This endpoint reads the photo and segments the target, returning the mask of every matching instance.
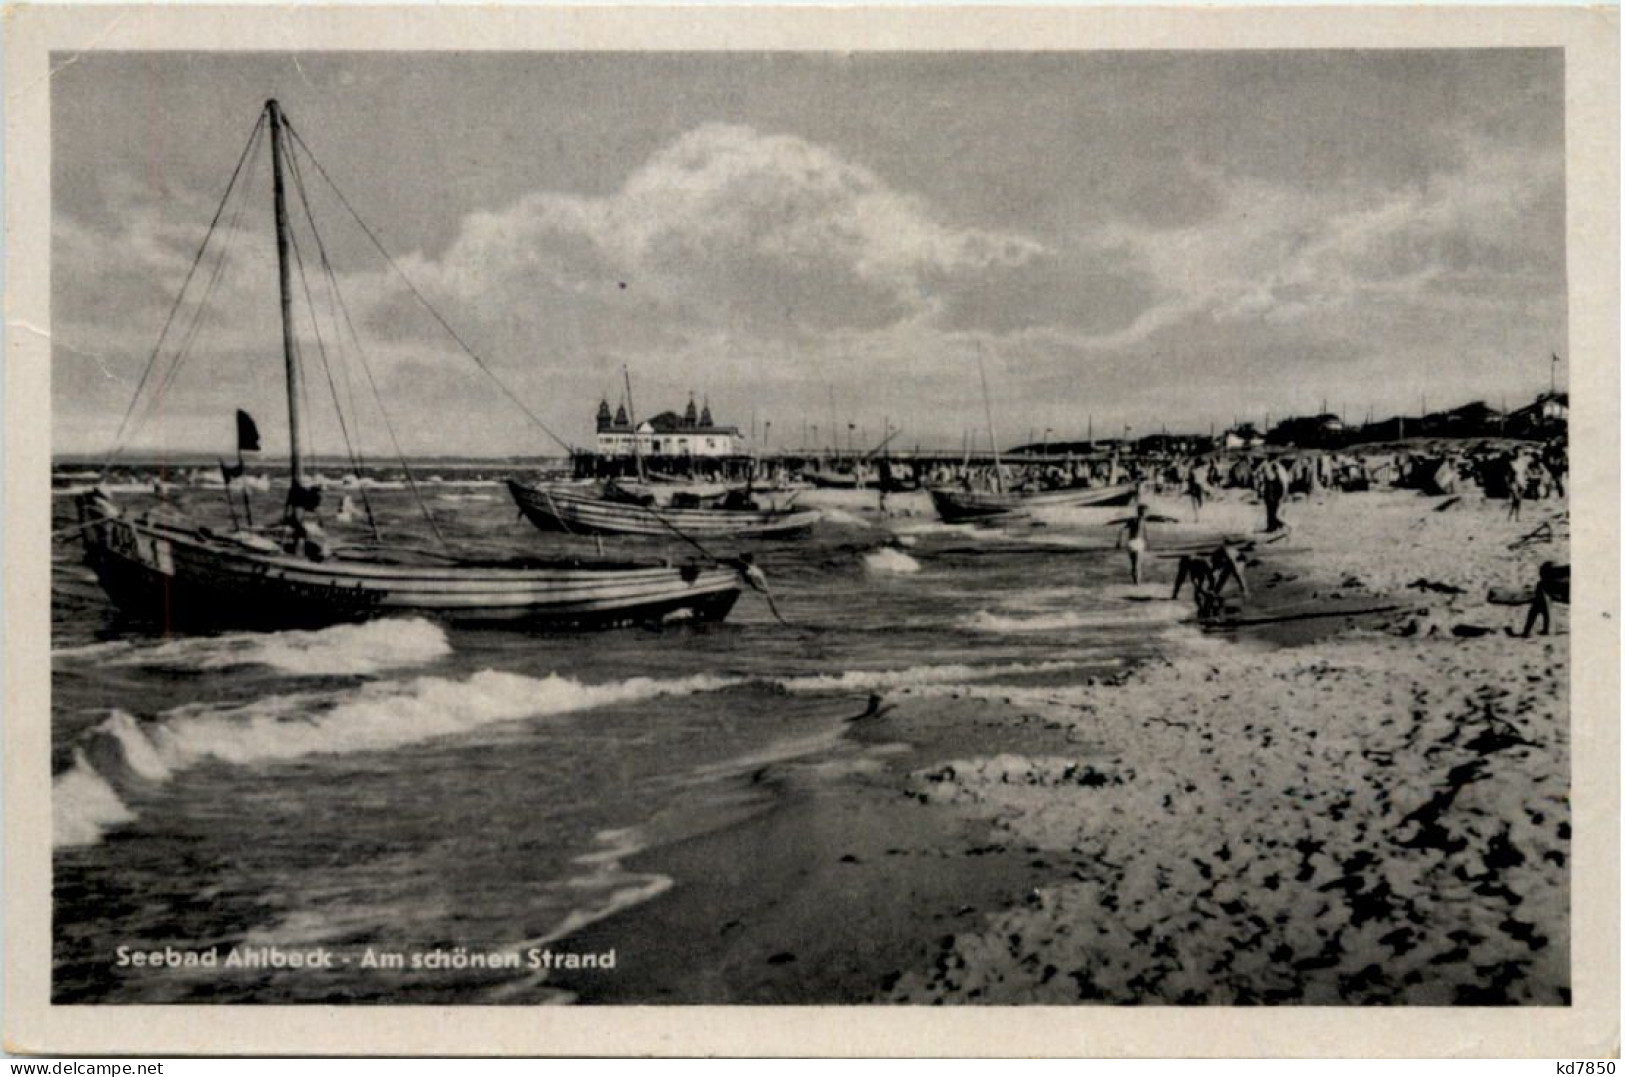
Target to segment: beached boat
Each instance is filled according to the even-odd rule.
[[[832,489],[859,489],[864,487],[867,481],[866,476],[852,471],[813,471],[803,471],[801,477],[817,488]]]
[[[961,523],[1022,511],[1049,507],[1112,506],[1127,504],[1135,497],[1137,487],[1132,484],[1030,491],[1004,489],[1002,485],[1003,465],[1000,456],[985,368],[978,350],[977,363],[994,461],[993,477],[997,488],[986,491],[975,491],[951,488],[932,488],[929,492],[939,516],[947,523]]]
[[[431,615],[463,620],[519,620],[550,625],[591,625],[650,622],[681,612],[700,619],[721,619],[733,606],[742,588],[741,568],[717,562],[689,564],[517,557],[488,559],[406,547],[329,545],[315,516],[320,492],[306,483],[301,435],[302,375],[292,312],[290,233],[285,187],[291,179],[309,216],[298,158],[285,170],[284,159],[296,151],[326,177],[275,101],[267,102],[220,205],[223,212],[257,140],[267,136],[271,147],[292,474],[282,519],[273,528],[213,530],[170,508],[136,514],[117,504],[104,489],[78,495],[79,524],[70,530],[86,544],[86,559],[112,601],[127,612],[173,625],[309,626],[393,615]],[[212,226],[199,252],[200,262],[215,231]],[[242,445],[244,413],[239,414],[239,449]]]
[[[1082,487],[1031,492],[1015,491],[969,491],[945,488],[933,488],[929,492],[939,516],[947,523],[958,523],[993,517],[1009,513],[1052,507],[1111,506],[1126,505],[1134,499],[1136,488],[1132,483],[1112,486]]]
[[[601,488],[544,484],[534,485],[510,479],[507,487],[522,513],[541,530],[577,534],[608,534],[658,536],[684,535],[696,537],[783,538],[807,532],[820,517],[818,510],[793,508],[659,507]]]
[[[319,561],[280,549],[272,539],[250,532],[222,533],[127,513],[105,496],[93,492],[80,498],[88,563],[115,604],[127,612],[179,626],[307,627],[393,615],[424,615],[459,621],[528,621],[577,626],[648,623],[682,610],[703,621],[725,618],[740,593],[740,580],[733,568],[583,560],[509,558],[495,560],[455,557],[423,549],[333,547]]]

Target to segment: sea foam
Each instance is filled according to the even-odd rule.
[[[135,817],[106,779],[101,776],[80,751],[76,752],[71,767],[54,777],[52,792],[52,841],[54,849],[96,844],[106,829],[132,821]]]
[[[1053,673],[1078,668],[1080,662],[1068,660],[1056,660],[1032,663],[1009,663],[980,666],[957,664],[922,666],[891,670],[859,670],[827,675],[810,675],[786,679],[780,683],[785,690],[795,693],[809,693],[870,690],[932,684],[949,684],[1000,677]]]
[[[296,675],[366,675],[384,670],[425,664],[449,655],[452,649],[443,628],[420,617],[338,625],[316,630],[296,630],[262,633],[241,633],[181,639],[130,651],[113,660],[113,664],[211,670],[256,665]]]
[[[706,693],[752,684],[771,684],[794,694],[860,691],[1059,672],[1076,668],[1082,663],[1068,660],[984,665],[950,664],[793,677],[772,681],[706,674],[667,679],[640,677],[591,685],[555,674],[538,677],[487,669],[462,679],[428,676],[368,683],[340,691],[285,693],[234,705],[190,704],[170,710],[147,722],[117,709],[88,733],[76,750],[73,765],[53,781],[54,842],[58,847],[96,843],[106,829],[135,819],[120,795],[120,785],[164,783],[188,768],[208,762],[245,766],[283,763],[314,756],[390,750],[438,738],[470,733],[486,726],[665,697]]]
[[[865,555],[864,563],[867,570],[872,573],[889,574],[913,574],[919,572],[921,567],[918,561],[909,555],[891,547],[883,547]]]
[[[1187,616],[1189,608],[1173,602],[1159,601],[1135,605],[1125,605],[1085,610],[1065,610],[1039,613],[1032,616],[1012,616],[987,610],[980,610],[960,621],[960,626],[971,631],[996,634],[1015,634],[1153,624],[1170,624]]]
[[[873,527],[872,523],[853,513],[837,508],[819,508],[824,522],[867,528]]]
[[[555,674],[540,678],[485,669],[465,680],[426,676],[400,681],[366,684],[346,692],[282,694],[235,706],[188,705],[165,712],[158,720],[144,723],[118,710],[90,732],[70,768],[53,785],[54,808],[66,823],[56,833],[67,844],[92,844],[105,828],[134,818],[118,797],[116,783],[136,779],[159,783],[188,768],[210,760],[237,765],[286,762],[310,756],[388,750],[440,737],[467,733],[488,725],[667,696],[721,690],[741,681],[705,675],[676,679],[637,678],[601,684],[586,684]]]

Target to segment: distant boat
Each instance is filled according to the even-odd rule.
[[[1050,507],[1115,506],[1128,504],[1135,498],[1135,484],[1122,484],[1117,486],[1083,487],[1031,492],[1009,491],[968,491],[936,487],[929,491],[938,514],[946,523],[958,523],[994,517],[1012,512]]]
[[[807,471],[802,473],[802,477],[818,488],[837,489],[860,489],[866,485],[866,477],[858,473],[850,471]]]
[[[522,513],[541,530],[577,534],[617,534],[621,535],[756,538],[783,538],[805,533],[821,518],[818,510],[789,508],[657,507],[605,488],[542,484],[534,485],[510,479],[507,487]]]
[[[1030,491],[1003,489],[1002,468],[985,370],[978,350],[977,363],[987,420],[989,436],[995,461],[993,473],[997,488],[990,491],[975,491],[938,487],[929,491],[938,514],[946,523],[957,523],[993,517],[1017,511],[1048,507],[1113,506],[1126,504],[1134,499],[1138,488],[1132,483],[1100,487],[1071,487],[1063,489]]]
[[[742,587],[740,571],[727,565],[528,558],[481,559],[406,547],[326,545],[315,517],[320,491],[305,485],[301,436],[302,381],[291,303],[290,233],[285,192],[284,157],[302,148],[309,164],[316,164],[274,100],[267,103],[242,160],[267,128],[271,148],[289,422],[291,477],[288,501],[278,525],[264,529],[212,530],[167,507],[137,515],[120,506],[102,488],[78,495],[79,535],[86,544],[86,560],[113,602],[125,611],[173,625],[310,626],[395,615],[429,615],[469,621],[516,620],[552,625],[594,625],[650,622],[681,611],[700,619],[722,620],[734,605]],[[297,159],[290,172],[309,214]],[[238,185],[235,173],[221,204],[222,212]],[[245,413],[239,413],[239,449],[242,444]],[[234,476],[222,463],[227,478],[242,477],[240,460]]]

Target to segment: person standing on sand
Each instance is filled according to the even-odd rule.
[[[1193,506],[1193,518],[1199,522],[1201,508],[1204,502],[1205,490],[1198,469],[1193,466],[1187,479],[1186,492]]]
[[[1527,480],[1527,464],[1520,450],[1515,450],[1508,460],[1506,466],[1509,506],[1507,519],[1516,520],[1520,518],[1521,506]]]
[[[1260,491],[1266,510],[1266,519],[1265,532],[1274,532],[1283,530],[1286,526],[1280,515],[1280,507],[1286,496],[1288,483],[1280,465],[1277,461],[1265,464],[1261,474]]]
[[[1541,636],[1550,635],[1553,603],[1569,604],[1570,588],[1570,569],[1568,565],[1558,565],[1552,562],[1545,562],[1540,567],[1538,581],[1522,633],[1522,638],[1529,638],[1537,621],[1541,622]]]
[[[1126,538],[1133,584],[1140,585],[1143,581],[1143,559],[1148,547],[1148,525],[1152,522],[1178,523],[1177,518],[1150,513],[1147,505],[1142,501],[1137,505],[1135,514],[1112,521],[1108,526],[1122,526],[1118,539],[1118,548],[1122,548]]]

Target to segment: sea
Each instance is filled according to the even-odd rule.
[[[913,686],[1039,686],[1111,673],[1148,657],[1206,645],[1184,605],[1130,584],[1105,509],[996,527],[938,523],[924,495],[892,495],[883,515],[874,492],[815,490],[797,496],[826,514],[807,538],[741,544],[706,541],[721,556],[751,550],[769,578],[782,623],[758,594],[746,592],[726,622],[547,633],[519,628],[458,628],[415,617],[308,630],[175,635],[124,620],[104,595],[71,535],[53,541],[52,641],[53,1001],[67,1003],[568,1003],[572,998],[533,969],[456,968],[431,977],[359,967],[313,974],[293,968],[140,967],[118,957],[135,951],[408,953],[529,954],[615,914],[659,917],[661,897],[685,881],[640,869],[640,854],[749,819],[773,795],[748,778],[765,765],[801,759],[836,782],[859,747],[842,732],[879,697]],[[369,482],[368,499],[388,540],[430,546],[425,508],[451,546],[530,554],[595,552],[592,540],[541,534],[520,518],[498,479],[426,476],[415,495],[400,482]],[[222,490],[177,485],[165,496],[203,521],[228,522]],[[605,554],[691,559],[695,551],[676,540],[604,539]],[[59,468],[52,505],[57,529],[74,523],[73,494],[95,476]],[[132,506],[151,502],[150,476],[129,475],[115,495]],[[276,514],[276,489],[253,492],[260,519]]]

